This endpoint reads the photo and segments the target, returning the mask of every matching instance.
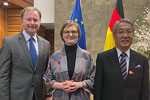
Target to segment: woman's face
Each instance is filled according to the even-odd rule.
[[[71,46],[71,45],[75,45],[77,43],[78,37],[77,27],[75,25],[71,25],[73,26],[65,27],[63,33],[63,38],[65,42],[65,44]]]

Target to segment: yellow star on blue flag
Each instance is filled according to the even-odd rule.
[[[81,48],[86,50],[86,41],[85,37],[86,39],[85,35],[85,31],[83,21],[81,8],[80,4],[80,0],[76,0],[76,3],[75,3],[71,18],[69,19],[79,24],[81,31],[81,36],[77,43]]]

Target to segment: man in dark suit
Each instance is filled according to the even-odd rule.
[[[149,74],[148,70],[149,66],[148,63],[148,59],[144,56],[131,49],[130,47],[132,43],[134,35],[134,29],[133,25],[129,20],[125,19],[121,19],[121,20],[116,22],[113,27],[113,37],[115,41],[116,47],[110,50],[104,52],[97,55],[96,64],[96,72],[94,88],[94,100],[149,100]]]
[[[40,27],[41,14],[38,9],[31,7],[26,7],[28,8],[23,9],[21,13],[21,23],[24,28],[24,30],[18,34],[8,37],[6,37],[3,41],[2,47],[0,51],[0,100],[45,100],[45,92],[43,79],[43,75],[46,69],[49,56],[50,47],[49,42],[37,35],[37,31]]]

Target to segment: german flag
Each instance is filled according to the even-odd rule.
[[[113,37],[113,26],[115,22],[123,18],[124,18],[124,12],[123,7],[122,0],[117,0],[117,2],[115,8],[114,8],[112,16],[110,22],[107,32],[107,34],[105,42],[104,51],[111,49],[114,47],[115,47],[115,43]]]

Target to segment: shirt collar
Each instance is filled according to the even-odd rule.
[[[124,52],[126,53],[128,58],[130,57],[130,48],[126,51]],[[119,59],[120,55],[122,52],[116,47],[117,52],[118,56]]]
[[[24,36],[26,41],[28,41],[29,40],[31,36],[28,34],[23,30],[23,32],[22,32]],[[34,38],[34,40],[37,44],[37,33],[31,38]]]

